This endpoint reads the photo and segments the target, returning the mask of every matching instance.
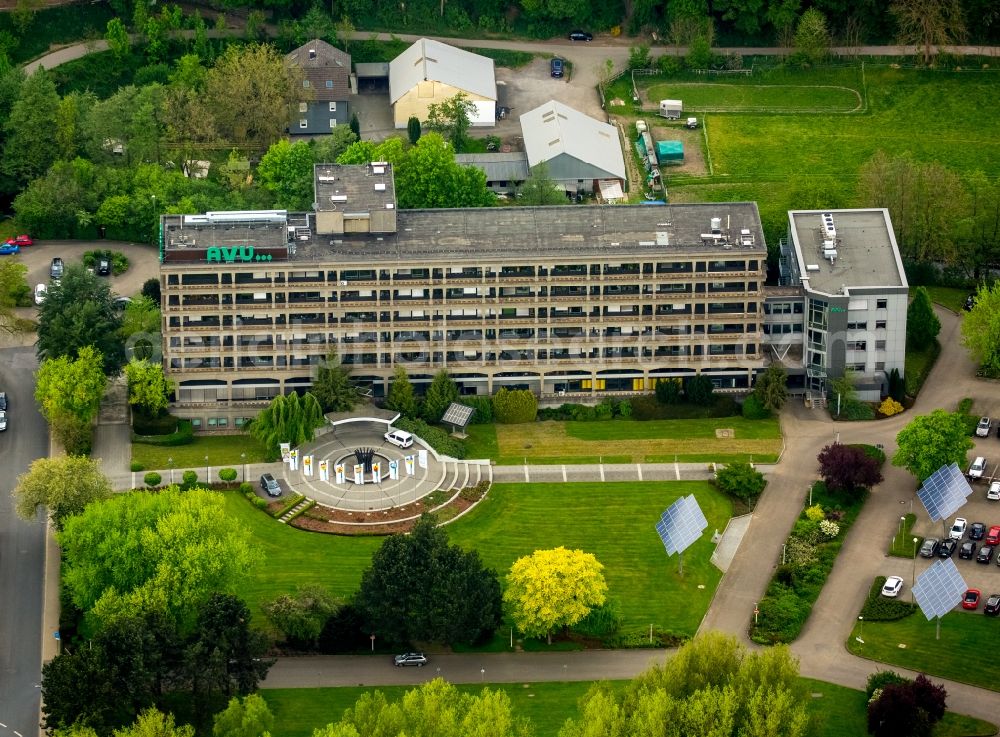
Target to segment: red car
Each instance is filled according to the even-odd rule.
[[[33,245],[33,241],[31,237],[26,234],[22,234],[7,240],[6,243],[10,245],[25,246],[29,246]]]
[[[969,610],[977,610],[981,596],[980,590],[976,589],[968,589],[965,593],[963,598],[962,605],[963,608]]]
[[[988,531],[986,538],[985,544],[995,546],[1000,545],[1000,526],[991,526]]]

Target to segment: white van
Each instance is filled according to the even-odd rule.
[[[386,441],[401,448],[407,448],[413,445],[413,437],[411,433],[402,430],[394,429],[389,429],[391,430],[383,435]]]

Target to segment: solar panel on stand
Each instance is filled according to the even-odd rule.
[[[943,466],[924,481],[917,493],[932,521],[939,521],[949,517],[962,506],[966,503],[968,496],[972,494],[972,489],[958,465],[954,463],[948,466]]]
[[[660,520],[656,525],[656,529],[669,555],[682,552],[699,538],[708,525],[694,495],[678,498],[662,515]]]
[[[925,617],[929,620],[947,613],[960,603],[967,586],[953,561],[949,558],[938,560],[918,577],[913,589],[913,595]]]
[[[467,426],[475,412],[475,408],[455,402],[449,405],[442,417],[441,422],[447,424],[463,429]]]

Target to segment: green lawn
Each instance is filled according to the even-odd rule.
[[[196,470],[200,468],[203,472],[206,465],[219,466],[226,465],[237,466],[245,462],[240,454],[246,453],[245,463],[260,463],[266,460],[264,446],[256,440],[246,435],[197,435],[191,444],[171,447],[132,443],[132,462],[141,464],[145,470],[165,470],[171,467],[169,460],[172,459],[172,467],[181,470],[190,468]],[[206,463],[205,456],[209,459]]]
[[[940,344],[935,340],[933,344],[925,350],[920,351],[908,349],[905,356],[904,377],[906,392],[909,396],[916,396],[933,367],[940,353]]]
[[[357,588],[362,572],[370,563],[371,556],[381,543],[381,538],[369,537],[345,537],[304,532],[279,523],[264,513],[256,509],[241,495],[235,492],[225,492],[227,513],[237,523],[245,525],[253,535],[252,545],[257,559],[252,578],[238,588],[237,593],[248,602],[258,624],[264,622],[259,603],[274,598],[283,593],[291,593],[298,585],[313,584],[328,588],[335,596],[344,598],[354,593]]]
[[[867,733],[866,714],[866,697],[865,692],[826,682],[803,678],[813,696],[809,703],[810,712],[817,717],[818,730],[815,737],[858,737]],[[967,737],[993,735],[996,731],[996,726],[978,719],[947,712],[934,731],[934,737]]]
[[[901,526],[897,526],[897,529],[890,542],[889,551],[890,556],[912,559],[916,556],[916,553],[923,541],[922,537],[916,536],[917,543],[913,542],[914,537],[909,533],[916,521],[916,515],[912,513],[904,514],[904,520]]]
[[[710,603],[721,574],[709,561],[713,547],[710,541],[712,530],[723,530],[731,512],[731,502],[705,481],[631,483],[495,484],[484,503],[447,529],[453,542],[478,550],[485,563],[504,575],[515,559],[537,550],[561,546],[592,552],[603,565],[610,596],[619,602],[626,629],[644,629],[653,624],[662,629],[693,635]],[[678,558],[667,556],[654,528],[663,510],[680,496],[695,493],[709,524],[706,533],[684,555],[684,576],[678,574]]]
[[[870,659],[993,690],[1000,690],[995,669],[981,666],[984,653],[992,652],[1000,635],[1000,619],[984,616],[981,607],[977,612],[953,611],[941,619],[940,640],[935,639],[935,621],[929,621],[919,612],[900,620],[891,622],[863,622],[863,645],[854,639],[858,633],[856,627],[847,643],[849,651]]]
[[[973,290],[959,288],[932,286],[926,287],[932,301],[945,307],[961,315],[964,311],[964,307],[966,299]],[[911,288],[911,295],[913,290],[915,288]]]
[[[734,417],[640,421],[621,419],[588,422],[568,421],[548,421],[511,425],[479,425],[468,428],[467,458],[489,458],[501,465],[531,465],[661,462],[730,462],[736,460],[775,461],[781,449],[780,427],[777,419],[747,420],[739,416]],[[717,431],[731,431],[730,437],[719,437]]]
[[[683,100],[685,111],[724,110],[735,112],[768,110],[799,111],[817,110],[843,113],[862,109],[863,98],[860,88],[860,77],[852,86],[796,84],[785,85],[767,84],[754,84],[752,78],[748,78],[744,83],[727,81],[723,83],[699,82],[672,82],[655,85],[646,92],[647,99],[652,102],[662,99],[674,98]]]

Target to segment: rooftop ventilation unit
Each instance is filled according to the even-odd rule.
[[[373,164],[372,170],[374,174],[381,175],[385,173],[385,169],[384,166],[374,166]]]
[[[377,182],[374,186],[374,190],[377,192],[382,192],[386,191],[386,184],[383,182]]]
[[[817,264],[808,264],[806,267],[807,272],[816,272],[820,271],[820,266]]]
[[[333,202],[346,203],[348,200],[347,195],[331,195],[330,200]]]
[[[713,234],[717,234],[721,233],[721,217],[711,217],[711,231]]]
[[[749,247],[754,245],[754,237],[749,229],[743,228],[740,232],[740,245]]]
[[[669,246],[669,233],[662,231],[656,231],[656,244],[660,246]]]

